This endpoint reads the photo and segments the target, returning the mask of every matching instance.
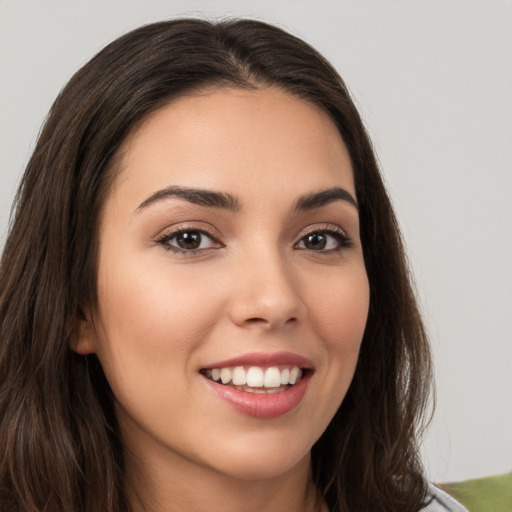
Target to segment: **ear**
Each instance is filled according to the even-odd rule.
[[[96,330],[93,323],[90,319],[91,316],[84,314],[81,310],[77,319],[77,324],[76,334],[71,344],[71,349],[75,351],[77,354],[84,355],[92,354],[96,352]]]

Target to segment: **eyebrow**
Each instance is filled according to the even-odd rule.
[[[184,199],[191,203],[207,207],[225,209],[234,212],[239,212],[242,208],[241,202],[234,196],[228,193],[211,191],[200,189],[171,186],[156,192],[140,204],[136,211],[141,210],[157,202],[170,197],[175,197]]]
[[[332,188],[309,194],[301,197],[296,203],[294,209],[296,212],[300,212],[322,207],[327,205],[337,200],[341,200],[345,201],[351,205],[358,211],[358,205],[355,199],[346,189],[339,187],[334,187]]]
[[[191,203],[207,207],[224,209],[236,213],[242,211],[242,203],[237,197],[229,193],[212,191],[201,189],[173,186],[157,191],[139,205],[136,211],[142,210],[155,203],[171,197],[181,198]],[[325,206],[337,200],[342,200],[347,202],[358,210],[358,206],[356,201],[352,195],[346,190],[340,187],[333,187],[333,188],[311,193],[303,196],[298,199],[293,208],[294,212],[301,212]]]

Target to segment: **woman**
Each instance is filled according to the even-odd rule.
[[[413,295],[397,225],[365,129],[340,77],[314,49],[281,30],[256,21],[174,20],[140,28],[107,46],[72,78],[54,103],[22,181],[0,271],[0,443],[2,450],[0,469],[3,509],[27,511],[56,510],[111,511],[228,510],[381,511],[462,510],[424,481],[416,443],[426,409],[431,374],[429,349]]]

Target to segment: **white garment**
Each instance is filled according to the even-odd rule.
[[[440,489],[429,483],[429,493],[433,500],[427,507],[423,508],[421,512],[468,512],[467,509],[458,502],[452,497]]]

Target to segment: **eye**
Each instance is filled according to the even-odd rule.
[[[213,236],[204,230],[196,229],[183,228],[178,230],[166,233],[157,239],[157,243],[165,246],[166,249],[181,253],[192,253],[207,249],[218,248],[222,246]]]
[[[320,251],[324,252],[337,251],[350,247],[352,245],[351,241],[341,228],[337,229],[325,229],[311,232],[301,238],[297,244],[296,247],[300,249],[305,249],[313,251]]]

